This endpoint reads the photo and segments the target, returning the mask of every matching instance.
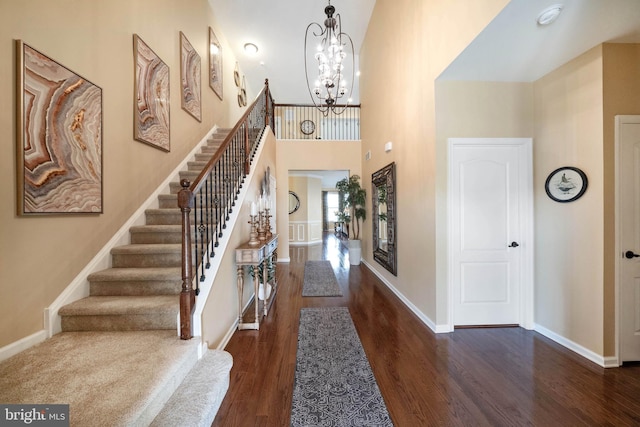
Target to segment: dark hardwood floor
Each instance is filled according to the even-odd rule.
[[[604,369],[537,333],[519,328],[458,329],[448,334],[435,334],[418,320],[365,265],[350,266],[342,243],[329,233],[321,246],[290,248],[291,263],[277,265],[278,293],[270,313],[258,331],[237,331],[226,348],[234,357],[229,390],[212,426],[286,426],[290,424],[290,412],[296,359],[297,337],[300,308],[314,306],[344,306],[348,307],[394,424],[399,427],[432,426],[593,426],[640,426],[640,366]],[[302,298],[301,291],[306,259],[326,259],[331,261],[343,292],[344,297]]]

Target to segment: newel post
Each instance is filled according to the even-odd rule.
[[[269,84],[268,79],[265,79],[265,119],[264,123],[266,127],[267,125],[271,126],[271,121],[272,123],[271,116],[273,115],[273,111],[270,111],[270,97]],[[273,132],[276,129],[272,129]]]
[[[249,123],[249,118],[247,117],[244,122],[243,126],[244,154],[245,154],[244,161],[244,174],[245,176],[250,173],[251,161],[251,152],[250,150],[251,146],[250,142]]]
[[[193,274],[192,269],[193,263],[191,245],[191,235],[190,214],[194,199],[194,196],[190,189],[190,182],[185,179],[181,179],[181,189],[178,194],[178,205],[182,214],[182,288],[180,296],[180,337],[184,340],[192,339],[192,314],[195,307],[195,291],[193,290],[192,281]]]

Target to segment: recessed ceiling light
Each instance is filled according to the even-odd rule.
[[[554,22],[559,16],[563,8],[563,4],[555,4],[545,9],[539,14],[537,19],[537,23],[542,26],[548,25]]]
[[[252,43],[245,43],[244,45],[244,49],[245,53],[252,55],[255,55],[258,51],[258,46]]]

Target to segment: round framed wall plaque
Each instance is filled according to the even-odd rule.
[[[580,169],[573,167],[566,166],[557,169],[550,173],[545,183],[545,190],[548,196],[556,202],[565,203],[574,201],[580,198],[586,191],[588,184],[588,180],[586,174]]]

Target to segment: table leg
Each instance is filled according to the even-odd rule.
[[[258,296],[259,290],[259,273],[258,266],[253,266],[254,278],[254,290],[255,294],[254,298],[255,312],[255,323],[259,325],[259,300]]]
[[[242,266],[237,266],[237,279],[238,301],[238,323],[239,325],[243,323],[242,308],[242,302],[244,283],[244,271]]]

